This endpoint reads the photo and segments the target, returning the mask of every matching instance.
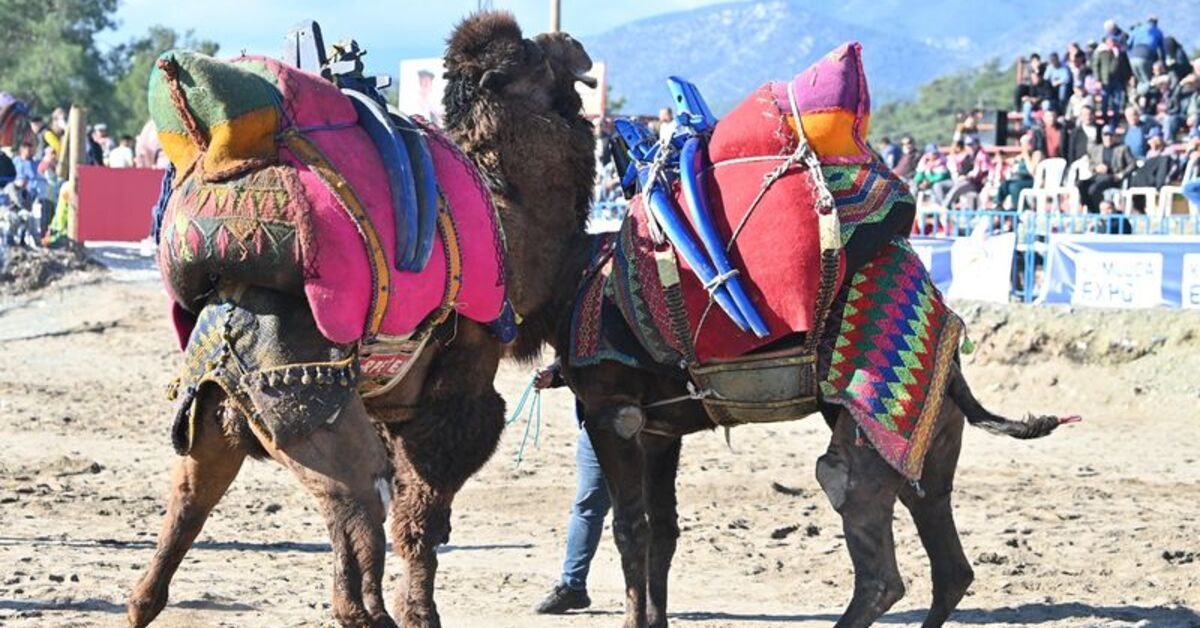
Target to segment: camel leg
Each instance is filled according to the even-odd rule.
[[[199,400],[203,413],[197,420],[193,446],[188,455],[177,460],[172,471],[171,490],[163,523],[157,541],[157,550],[146,571],[131,593],[127,605],[127,617],[131,626],[140,627],[148,625],[166,605],[170,581],[212,511],[237,475],[246,455],[245,451],[226,439],[216,418],[217,401],[209,396]]]
[[[835,508],[842,517],[844,535],[854,569],[855,580],[853,597],[836,627],[868,627],[904,595],[904,587],[896,563],[892,524],[893,511],[899,490],[904,483],[903,478],[886,463],[872,447],[856,445],[855,421],[844,411],[838,418],[828,451],[818,460],[817,478]]]
[[[585,425],[606,480],[613,504],[613,534],[620,554],[626,587],[626,609],[625,628],[642,628],[647,626],[647,564],[649,544],[649,527],[645,507],[643,477],[644,461],[638,437],[624,438],[614,431],[613,424],[622,416],[631,412],[642,412],[634,406],[611,406],[585,416]]]
[[[453,498],[462,486],[494,453],[504,426],[503,400],[491,388],[477,391],[477,396],[424,400],[417,417],[406,423],[389,426],[396,472],[396,497],[392,505],[392,527],[395,550],[405,562],[405,579],[395,601],[402,626],[411,627],[435,628],[441,625],[434,598],[438,546],[448,542],[451,530],[451,510]]]
[[[974,577],[970,563],[964,553],[953,516],[951,500],[954,477],[961,447],[964,418],[961,412],[947,400],[939,419],[938,431],[927,454],[921,482],[925,497],[919,496],[911,486],[905,486],[900,493],[901,500],[910,511],[922,542],[930,559],[933,585],[933,592],[931,608],[923,623],[926,628],[940,627],[951,614],[966,592]]]
[[[682,439],[652,435],[643,433],[642,443],[645,454],[645,489],[650,532],[650,544],[648,558],[648,623],[651,628],[664,628],[668,625],[667,610],[668,584],[669,573],[679,534],[675,480],[677,476]]]
[[[271,456],[290,470],[316,499],[326,523],[334,553],[333,613],[342,626],[395,627],[385,608],[382,592],[386,540],[384,532],[385,503],[390,492],[391,472],[387,452],[382,439],[372,426],[360,399],[355,395],[333,423],[317,429],[308,437],[280,448],[266,446]]]

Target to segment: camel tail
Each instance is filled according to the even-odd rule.
[[[1079,416],[1060,417],[1054,416],[1035,416],[1030,414],[1022,421],[1014,421],[990,412],[975,398],[959,366],[955,365],[949,382],[948,393],[950,397],[967,417],[969,423],[993,434],[1003,435],[1018,439],[1034,439],[1043,437],[1051,433],[1061,425],[1081,421]]]

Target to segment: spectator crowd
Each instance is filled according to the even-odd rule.
[[[63,107],[52,110],[48,119],[40,115],[28,116],[29,133],[15,133],[15,146],[0,147],[0,228],[5,244],[12,246],[50,246],[65,240],[66,236],[56,225],[55,217],[57,208],[65,203],[63,168],[59,165],[66,144],[67,114]],[[150,144],[144,146],[140,135],[135,152],[135,139],[130,135],[112,138],[105,123],[97,123],[86,129],[86,136],[81,163],[115,168],[142,167],[164,167],[164,160],[151,124],[149,133],[143,132]]]
[[[1022,191],[1032,189],[1041,165],[1052,179],[1047,185],[1072,192],[1042,206],[1071,212],[1132,215],[1169,209],[1175,192],[1187,200],[1191,214],[1200,213],[1200,58],[1190,60],[1181,42],[1162,31],[1154,15],[1125,31],[1113,20],[1106,21],[1101,39],[1081,45],[1075,41],[1043,58],[1038,52],[1017,60],[1012,112],[1006,129],[987,128],[982,110],[959,114],[951,143],[946,149],[932,143],[919,150],[915,139],[905,135],[898,145],[882,137],[877,150],[897,175],[910,182],[921,204],[947,208],[1014,210],[1021,204]],[[981,140],[1006,136],[1008,129],[1015,129],[1016,146],[983,147]],[[1160,202],[1121,190],[1154,189]],[[1128,220],[1119,217],[1117,224],[1128,225]],[[1019,209],[1033,209],[1027,202]]]

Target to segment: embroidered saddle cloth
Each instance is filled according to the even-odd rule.
[[[435,128],[421,124],[437,178],[437,236],[427,264],[421,272],[397,271],[396,242],[399,228],[388,171],[349,98],[327,80],[269,58],[248,56],[225,62],[188,52],[168,52],[161,57],[149,84],[150,109],[165,152],[177,171],[162,223],[158,262],[166,285],[177,305],[175,320],[182,345],[218,277],[305,295],[319,331],[334,344],[407,337],[433,314],[444,316],[451,310],[486,324],[500,316],[504,299],[504,251],[499,221],[487,190],[470,160]]]

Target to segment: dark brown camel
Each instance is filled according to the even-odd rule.
[[[874,448],[856,443],[856,423],[844,409],[823,404],[821,412],[833,432],[830,445],[817,462],[817,479],[843,520],[843,529],[855,572],[854,594],[837,626],[869,626],[905,594],[896,563],[892,529],[893,508],[897,497],[909,510],[931,562],[934,599],[923,626],[941,626],[964,595],[974,576],[960,543],[950,506],[964,419],[988,431],[1021,439],[1043,437],[1061,423],[1056,417],[1040,417],[1019,423],[991,414],[976,401],[957,365],[948,383],[947,396],[925,462],[920,492],[886,462]],[[611,362],[566,371],[566,379],[584,406],[584,421],[612,495],[614,511],[613,533],[620,553],[626,585],[626,627],[667,626],[667,579],[679,532],[675,488],[682,436],[713,427],[702,406],[694,401],[643,409],[647,403],[687,395],[686,382]]]
[[[319,502],[335,554],[333,609],[338,622],[347,626],[394,626],[382,598],[385,507],[390,492],[394,546],[405,563],[406,579],[393,607],[402,626],[440,626],[434,596],[437,546],[449,540],[451,505],[457,490],[492,456],[503,427],[503,401],[492,385],[500,358],[506,354],[531,359],[555,327],[552,315],[568,306],[577,277],[567,270],[583,265],[582,235],[594,173],[592,126],[582,116],[574,85],[592,65],[582,47],[563,33],[526,39],[510,14],[485,12],[465,18],[450,37],[446,54],[448,86],[445,96],[447,130],[479,167],[497,204],[506,235],[508,296],[522,320],[516,344],[504,347],[484,326],[453,316],[436,330],[430,345],[402,385],[365,403],[355,396],[333,423],[297,444],[278,450],[214,391],[202,395],[192,451],[176,463],[168,505],[155,556],[129,598],[128,619],[135,627],[149,624],[166,605],[169,582],[211,512],[235,478],[246,456],[275,459],[293,472]],[[333,346],[319,334],[302,296],[242,286],[238,304],[281,333],[280,347],[295,356],[326,355],[346,348]]]

